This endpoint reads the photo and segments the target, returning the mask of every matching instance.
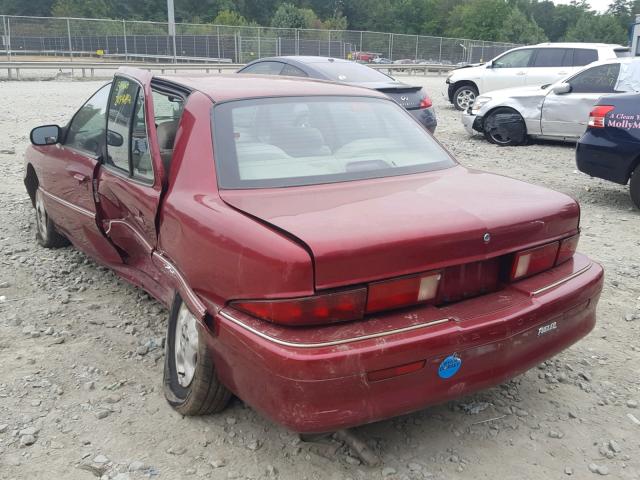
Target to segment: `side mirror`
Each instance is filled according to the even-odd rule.
[[[494,68],[494,64],[493,60],[489,61],[488,60],[486,68],[490,69],[493,68]]]
[[[107,134],[107,145],[115,147],[119,147],[123,145],[124,141],[123,136],[116,132],[108,129]]]
[[[558,95],[566,94],[571,92],[572,88],[570,84],[565,82],[563,82],[552,87],[552,92]]]
[[[59,142],[61,138],[62,130],[58,125],[47,125],[43,126],[40,126],[33,129],[30,134],[30,139],[33,145],[43,146],[55,144]]]

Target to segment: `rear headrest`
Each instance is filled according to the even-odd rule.
[[[174,120],[161,123],[157,126],[157,133],[159,148],[162,150],[172,150],[174,147],[174,143],[178,125],[178,121]]]

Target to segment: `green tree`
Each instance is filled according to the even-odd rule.
[[[214,19],[212,23],[216,25],[244,26],[248,24],[247,20],[243,16],[238,13],[234,11],[228,10],[221,10]]]
[[[590,13],[581,16],[574,26],[568,30],[565,38],[567,41],[590,42],[597,42],[627,44],[627,34],[615,17],[608,15],[601,15]]]
[[[274,27],[281,28],[308,28],[308,19],[303,10],[290,3],[283,3],[278,8],[274,14],[270,24]]]
[[[75,17],[98,18],[110,18],[110,9],[107,0],[56,0],[52,7],[51,12],[53,16],[62,17]]]
[[[502,28],[510,12],[510,10],[504,0],[475,0],[475,1],[457,6],[451,13],[448,24],[448,34],[455,37],[483,40],[496,40],[500,34]]]
[[[527,44],[533,44],[543,42],[548,40],[543,29],[532,19],[527,18],[517,7],[511,9],[504,22],[498,38],[503,41],[508,42]]]

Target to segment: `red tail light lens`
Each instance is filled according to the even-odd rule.
[[[542,246],[519,252],[515,255],[511,273],[511,280],[518,280],[535,274],[551,268],[555,265],[556,260],[559,248],[559,242],[556,241]]]
[[[573,257],[576,251],[579,240],[579,233],[573,236],[565,239],[560,242],[560,244],[556,262],[556,265],[560,264],[568,260]]]
[[[432,273],[418,275],[391,280],[378,282],[370,284],[366,308],[367,313],[375,312],[413,305],[435,299],[441,277],[441,272],[430,272]]]
[[[425,96],[425,97],[421,99],[419,106],[420,109],[428,108],[432,106],[432,101],[429,96]]]
[[[237,301],[230,303],[234,308],[264,320],[279,324],[300,326],[333,323],[354,320],[363,318],[367,294],[366,288],[351,290],[300,298],[288,299],[246,301]]]
[[[588,124],[588,128],[604,128],[606,115],[610,112],[616,108],[612,106],[596,106],[590,113]]]

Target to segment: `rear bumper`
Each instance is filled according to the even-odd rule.
[[[599,131],[595,132],[588,130],[578,142],[576,150],[576,160],[577,168],[582,172],[594,177],[600,178],[620,184],[625,185],[629,179],[638,155],[639,144],[634,142],[615,142],[605,136],[606,132]]]
[[[501,291],[441,308],[427,307],[397,312],[365,321],[319,328],[292,329],[267,324],[232,310],[224,310],[216,317],[215,332],[207,337],[220,378],[233,392],[257,410],[294,431],[311,433],[332,431],[401,415],[496,385],[527,370],[571,345],[590,332],[594,326],[596,306],[602,286],[603,272],[599,265],[578,254],[574,259],[550,271],[519,282]],[[379,381],[368,381],[367,372],[423,361],[425,366],[415,372]],[[459,371],[449,379],[442,379],[437,372],[444,359],[455,354],[462,362]]]

